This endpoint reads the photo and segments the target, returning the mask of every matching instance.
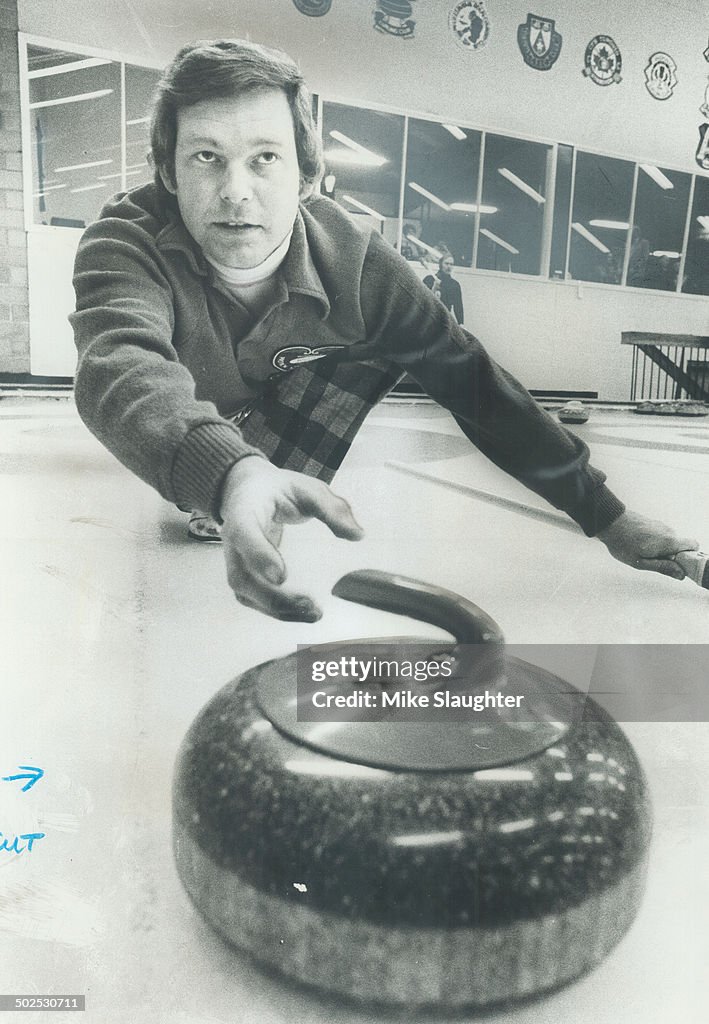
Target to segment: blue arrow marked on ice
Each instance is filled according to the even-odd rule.
[[[28,780],[22,788],[22,793],[28,790],[43,777],[44,773],[43,769],[31,766],[23,766],[18,766],[22,774],[3,777],[3,781],[15,781],[24,779]]]

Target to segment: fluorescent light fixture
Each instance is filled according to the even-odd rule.
[[[441,259],[442,254],[439,250],[418,238],[412,235],[405,235],[406,239],[417,247],[438,259]]]
[[[539,204],[545,203],[545,197],[531,186],[508,169],[504,167],[498,169],[498,173],[521,191],[533,199]]]
[[[333,149],[331,148],[324,151],[324,156],[328,165],[335,164],[343,164],[351,166],[372,167],[380,167],[385,161],[381,158],[376,158],[345,149]]]
[[[131,171],[139,169],[145,170],[149,170],[148,162],[144,161],[143,162],[135,164],[130,165],[126,165],[126,171]]]
[[[112,61],[107,59],[93,58],[89,58],[29,71],[27,77],[33,79],[71,72],[87,68],[110,64]]]
[[[88,185],[75,188],[70,190],[71,193],[77,193],[99,189],[106,188],[105,184],[101,183],[96,184]]]
[[[55,173],[67,172],[112,164],[114,160],[110,159],[106,159],[74,165],[69,165],[53,169]]]
[[[677,259],[681,258],[681,253],[675,251],[655,250],[649,254],[654,257],[666,257],[672,259]]]
[[[450,211],[451,207],[437,196],[415,182],[408,182],[410,188],[423,196],[436,205],[448,212]]]
[[[467,137],[465,132],[457,126],[452,124],[442,124],[442,127],[445,129],[459,141],[464,141]]]
[[[450,209],[459,212],[489,214],[499,212],[497,207],[482,204],[480,205],[473,203],[458,202],[450,204]]]
[[[646,164],[639,164],[640,168],[660,187],[665,190],[671,189],[675,188],[672,182],[660,169],[652,165]]]
[[[68,187],[66,182],[61,184],[53,185],[48,185],[44,186],[41,190],[34,193],[35,196],[40,196],[44,195],[48,192]]]
[[[114,89],[104,89],[92,92],[80,94],[72,96],[55,99],[36,102],[30,104],[30,109],[35,109],[54,106],[100,98],[109,95],[113,93]]]
[[[572,227],[575,231],[597,248],[601,253],[607,254],[610,252],[609,248],[602,243],[599,239],[582,224],[578,222],[573,222]]]
[[[367,214],[382,222],[384,222],[386,218],[375,210],[351,196],[343,194],[342,199]]]
[[[702,215],[697,216],[697,220],[702,227],[706,230],[709,230],[709,216]]]
[[[612,230],[622,230],[627,231],[630,226],[628,222],[624,222],[611,220],[597,219],[593,219],[589,221],[591,226]]]
[[[368,149],[337,130],[331,130],[329,133],[331,137],[367,159],[367,162],[378,165],[381,165],[387,162],[386,158],[379,155]]]
[[[122,176],[121,172],[117,172],[111,174],[99,176],[97,178],[98,181],[105,181],[117,179],[120,179]],[[141,171],[136,169],[130,170],[126,169],[126,177],[134,176],[141,173]],[[146,166],[145,171],[149,170]]]
[[[150,118],[147,116],[131,119],[126,120],[126,125],[130,126],[135,125],[145,124],[149,122]]]
[[[480,233],[484,235],[496,244],[512,254],[519,255],[519,250],[487,229],[485,228],[481,228]]]
[[[429,832],[404,835],[398,835],[390,837],[388,841],[394,846],[401,847],[423,848],[454,844],[463,841],[466,837],[466,833],[462,831],[457,830],[446,832]]]

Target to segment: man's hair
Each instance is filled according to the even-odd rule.
[[[322,144],[312,116],[312,99],[299,68],[291,58],[283,52],[243,40],[199,41],[183,47],[164,71],[156,91],[151,121],[151,153],[158,183],[160,170],[174,186],[175,179],[175,153],[177,137],[177,111],[204,100],[226,98],[266,88],[280,88],[287,97],[293,118],[296,149],[301,176],[300,196],[305,197],[313,192],[323,172]]]

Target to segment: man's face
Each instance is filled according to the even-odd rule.
[[[451,275],[454,264],[453,258],[447,258],[442,261],[441,268],[442,272],[447,275]]]
[[[285,93],[279,89],[267,88],[228,98],[206,100],[178,111],[174,184],[163,178],[166,187],[176,196],[184,225],[207,257],[228,267],[245,269],[256,267],[274,251],[291,230],[298,209],[300,178],[291,110]]]

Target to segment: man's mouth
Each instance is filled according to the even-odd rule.
[[[218,221],[220,222],[215,222],[216,226],[220,228],[232,230],[236,232],[243,231],[247,231],[256,229],[260,226],[249,222],[229,221]]]

